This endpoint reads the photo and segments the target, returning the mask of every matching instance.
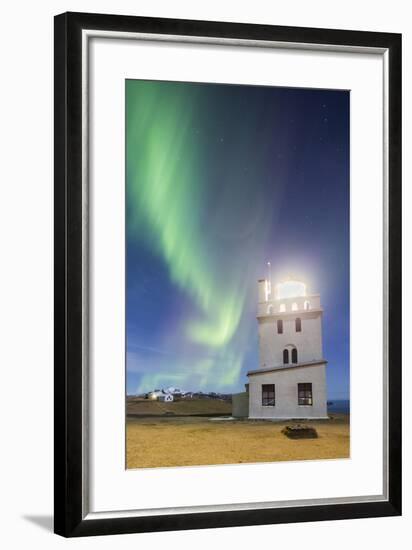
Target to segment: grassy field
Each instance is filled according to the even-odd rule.
[[[165,415],[218,415],[230,415],[232,407],[231,402],[218,399],[190,399],[171,402],[161,402],[159,401],[134,397],[127,397],[127,415],[130,416],[154,415],[158,416]]]
[[[139,415],[128,417],[126,426],[127,446],[127,468],[147,468],[173,466],[186,466],[216,464],[226,464],[299,460],[345,458],[349,457],[349,416],[334,414],[330,420],[307,422],[316,428],[319,437],[314,439],[290,440],[280,432],[288,422],[251,421],[247,420],[220,420],[190,416],[183,417],[163,416],[156,417]]]

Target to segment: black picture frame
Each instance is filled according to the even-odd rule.
[[[139,17],[85,13],[65,13],[54,17],[54,76],[55,204],[55,325],[55,369],[54,374],[55,408],[54,426],[55,448],[54,528],[56,533],[67,537],[125,533],[284,523],[400,515],[401,511],[401,133],[401,34],[353,31]],[[156,33],[179,36],[231,38],[258,41],[263,40],[290,43],[377,48],[387,51],[389,68],[388,93],[388,135],[389,139],[388,172],[388,269],[388,355],[389,359],[388,392],[388,500],[380,502],[367,502],[210,512],[102,519],[85,519],[83,510],[84,480],[84,464],[82,459],[83,431],[83,375],[82,356],[83,334],[83,274],[82,149],[82,33],[84,29],[141,33]]]

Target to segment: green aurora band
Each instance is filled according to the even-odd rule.
[[[194,138],[194,120],[203,104],[200,86],[148,81],[126,81],[127,209],[127,238],[141,241],[165,263],[172,283],[187,295],[193,303],[193,314],[185,322],[179,337],[183,343],[181,355],[168,368],[167,374],[152,370],[144,374],[138,391],[169,383],[185,383],[183,364],[190,364],[191,380],[201,388],[207,388],[212,381],[223,389],[236,383],[254,326],[255,276],[256,262],[263,262],[258,241],[265,238],[269,217],[264,201],[254,199],[246,185],[239,186],[236,170],[232,173],[223,172],[219,181],[210,182],[205,178],[208,172],[200,141]],[[187,348],[196,349],[197,361],[185,357]],[[253,312],[251,320],[244,322],[245,310]],[[236,163],[236,150],[227,153]],[[251,220],[246,223],[239,223],[240,219]]]

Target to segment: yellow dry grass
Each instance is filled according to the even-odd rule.
[[[349,440],[349,418],[343,415],[336,415],[331,420],[309,422],[316,428],[319,437],[315,439],[290,440],[280,432],[289,423],[241,420],[237,421],[214,421],[207,418],[128,418],[126,427],[127,441],[127,468],[138,468],[246,463],[320,459],[348,458],[350,453]]]

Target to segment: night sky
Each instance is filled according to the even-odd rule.
[[[126,224],[126,271],[127,393],[132,394],[170,386],[188,390],[234,392],[243,390],[247,371],[258,368],[257,280],[267,276],[267,262],[271,261],[273,284],[290,275],[305,282],[309,293],[320,293],[324,310],[323,327],[324,356],[327,361],[328,399],[344,399],[349,397],[349,92],[324,90],[144,81],[127,80],[126,85],[126,183],[127,201]]]

